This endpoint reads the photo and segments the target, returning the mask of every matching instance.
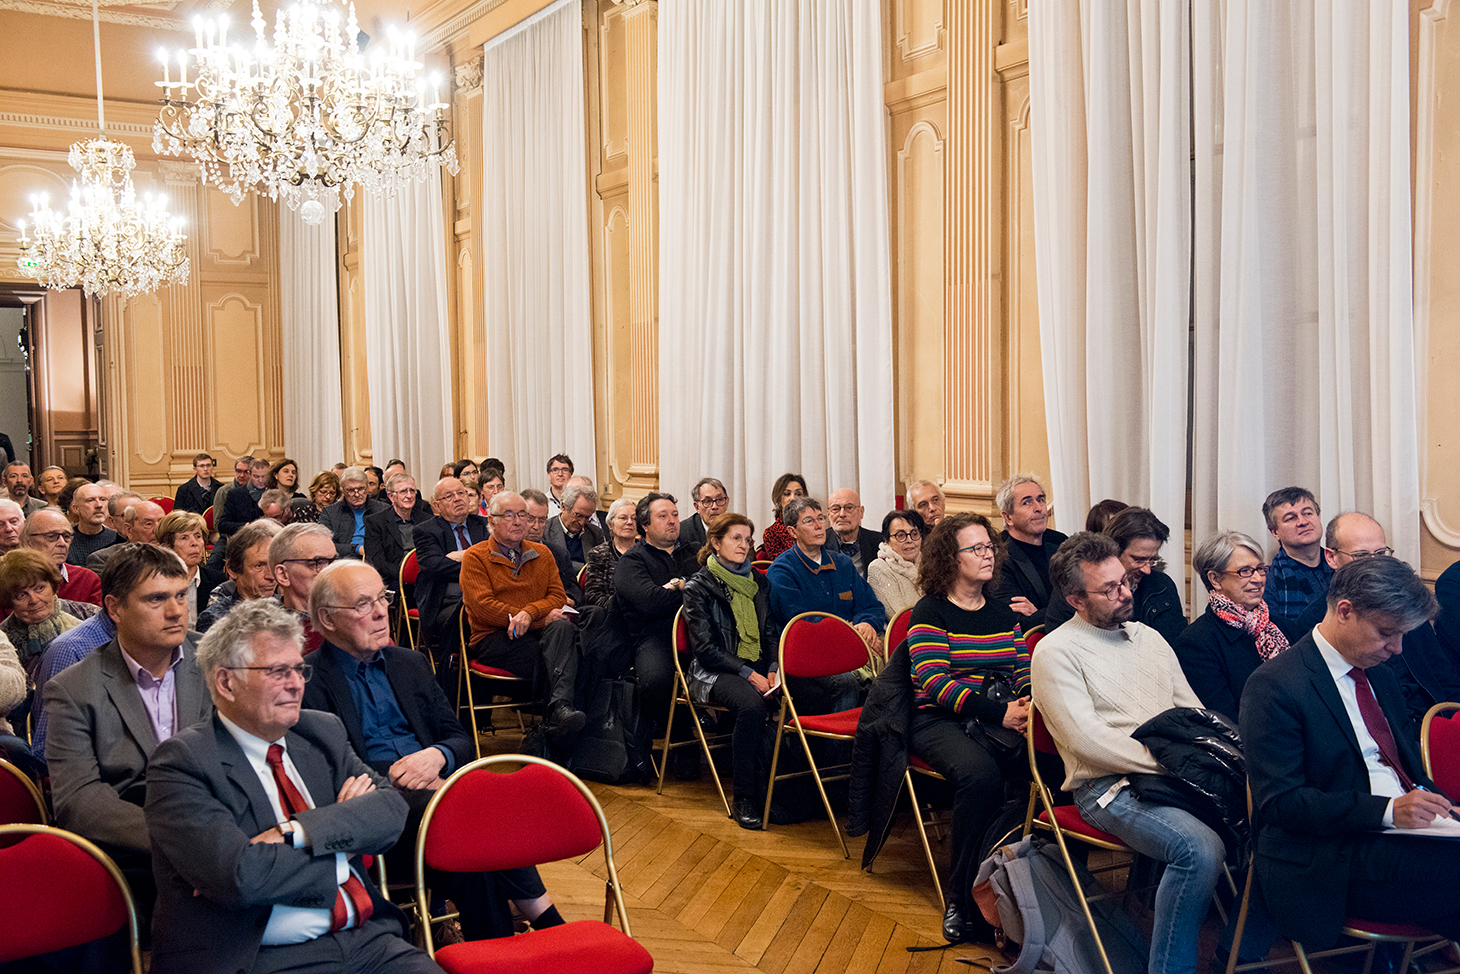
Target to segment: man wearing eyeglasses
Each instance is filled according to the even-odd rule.
[[[105,613],[115,626],[115,638],[44,684],[45,756],[49,769],[57,824],[97,843],[113,857],[128,879],[143,915],[149,915],[156,890],[152,883],[150,833],[143,812],[148,764],[157,746],[187,726],[207,718],[213,709],[195,660],[195,635],[187,632],[188,571],[174,552],[152,545],[121,545],[101,575]]]
[[[880,533],[861,527],[865,510],[856,491],[849,488],[842,488],[832,492],[828,499],[827,513],[830,526],[836,537],[828,536],[828,544],[847,557],[865,579],[869,565],[876,559],[881,542]]]
[[[174,509],[196,513],[202,516],[213,503],[215,496],[222,486],[221,482],[214,478],[215,461],[208,453],[198,453],[193,461],[194,476],[179,486],[175,494]]]
[[[313,626],[310,615],[310,596],[315,580],[324,569],[338,559],[329,529],[319,524],[301,523],[286,526],[269,542],[268,552],[269,570],[277,586],[275,596],[283,606],[293,612],[300,621],[305,633],[304,652],[308,656],[318,649],[324,638]]]
[[[337,553],[342,558],[363,558],[366,518],[386,510],[389,506],[369,496],[367,478],[363,467],[353,466],[340,473],[341,499],[320,512],[319,522],[332,530]]]
[[[728,512],[728,491],[720,480],[706,476],[695,484],[691,492],[691,497],[696,513],[680,523],[680,538],[682,542],[692,545],[697,552],[706,543],[708,523],[715,518]]]
[[[1188,973],[1196,970],[1199,936],[1226,853],[1222,838],[1185,809],[1144,802],[1131,789],[1127,775],[1165,773],[1148,748],[1130,734],[1145,721],[1173,707],[1201,707],[1169,645],[1155,629],[1131,620],[1132,597],[1117,541],[1102,533],[1080,532],[1070,536],[1050,561],[1050,580],[1076,610],[1076,616],[1044,637],[1031,659],[1033,701],[1056,744],[1067,773],[1062,789],[1071,793],[1087,822],[1116,836],[1150,858],[1168,864],[1156,895],[1149,970]]]
[[[596,491],[589,487],[569,484],[564,490],[562,497],[563,510],[559,515],[548,519],[541,541],[565,556],[576,574],[586,562],[586,553],[604,541],[604,535],[595,518],[598,503]]]
[[[100,579],[97,574],[83,567],[69,565],[65,562],[74,533],[71,523],[59,509],[47,506],[29,516],[20,532],[20,543],[43,553],[53,560],[62,576],[62,584],[56,591],[57,598],[101,605],[102,599]]]
[[[455,644],[455,613],[461,605],[460,567],[465,550],[488,539],[490,527],[487,519],[475,513],[476,495],[456,477],[446,477],[437,482],[433,491],[432,505],[437,515],[413,527],[418,573],[415,595],[422,625],[423,640],[437,647],[438,672],[445,679],[449,668],[443,665],[446,654],[441,647]]]
[[[414,479],[406,474],[395,474],[386,480],[383,490],[389,506],[365,519],[364,556],[383,578],[394,582],[398,577],[400,566],[407,553],[415,547],[414,532],[415,526],[431,520],[430,510],[417,504],[419,493]]]

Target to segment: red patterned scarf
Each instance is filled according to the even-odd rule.
[[[1268,606],[1261,600],[1252,609],[1244,609],[1220,593],[1210,593],[1208,606],[1220,620],[1232,627],[1243,631],[1254,639],[1261,659],[1267,661],[1290,647],[1289,642],[1277,625],[1270,620]]]

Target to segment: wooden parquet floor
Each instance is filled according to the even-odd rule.
[[[605,809],[634,936],[653,954],[656,972],[695,974],[753,970],[782,974],[821,972],[964,972],[979,969],[957,961],[967,957],[986,965],[1003,959],[982,948],[969,946],[909,954],[908,946],[941,946],[941,915],[909,811],[900,812],[892,834],[870,873],[860,868],[863,839],[848,840],[852,858],[844,860],[824,817],[761,832],[744,831],[726,816],[707,772],[698,783],[667,779],[662,797],[651,787],[591,786]],[[600,849],[582,859],[543,866],[540,871],[559,910],[568,919],[602,918],[606,870]],[[511,752],[514,738],[483,736],[483,753]],[[933,848],[946,872],[947,839]]]

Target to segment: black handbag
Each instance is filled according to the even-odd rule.
[[[963,722],[964,732],[973,740],[981,745],[997,760],[1002,763],[1022,757],[1026,746],[1024,737],[1019,731],[1006,727],[1000,722],[984,721],[977,717],[968,717]],[[984,673],[981,689],[981,696],[991,703],[1006,705],[1014,702],[1019,698],[1004,675],[996,672]]]

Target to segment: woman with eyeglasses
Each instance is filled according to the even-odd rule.
[[[912,510],[894,510],[885,517],[882,526],[882,538],[877,557],[867,568],[867,581],[886,610],[887,620],[891,621],[905,609],[915,604],[924,595],[917,581],[918,567],[924,538],[929,532],[921,515]],[[889,652],[897,647],[888,646]]]
[[[1028,725],[1030,660],[1019,619],[1004,601],[990,597],[1007,553],[987,518],[973,512],[945,516],[925,539],[917,579],[926,594],[913,607],[908,636],[915,704],[909,727],[909,750],[945,777],[954,787],[951,860],[947,881],[943,934],[948,941],[993,943],[994,931],[971,901],[971,888],[985,834],[1003,802],[1005,781],[1029,779],[1026,751],[1020,743]]]
[[[323,471],[315,476],[309,484],[308,495],[313,504],[300,508],[291,508],[290,523],[316,523],[324,510],[340,498],[340,483],[337,474],[331,471]]]
[[[171,550],[181,558],[189,573],[188,606],[188,628],[196,628],[199,612],[208,606],[212,590],[226,579],[221,572],[202,564],[207,553],[205,543],[207,531],[204,519],[195,513],[176,510],[164,517],[158,525],[155,541],[158,546]]]
[[[1132,620],[1154,628],[1169,645],[1173,643],[1188,625],[1176,583],[1166,574],[1159,550],[1170,537],[1170,529],[1148,509],[1126,506],[1108,518],[1102,532],[1116,541],[1121,548],[1120,561],[1133,597]],[[1074,616],[1074,608],[1057,592],[1045,611],[1045,632],[1051,631]]]
[[[1261,546],[1248,535],[1235,531],[1223,531],[1204,540],[1193,554],[1193,573],[1203,581],[1209,597],[1206,611],[1180,634],[1172,644],[1188,682],[1206,708],[1238,721],[1241,696],[1247,679],[1260,664],[1289,648],[1291,635],[1270,615],[1263,596],[1268,570]]]
[[[609,535],[606,540],[589,551],[585,565],[583,591],[586,602],[592,605],[607,607],[614,593],[614,574],[619,558],[636,545],[638,539],[634,499],[620,498],[609,507],[606,519]]]

